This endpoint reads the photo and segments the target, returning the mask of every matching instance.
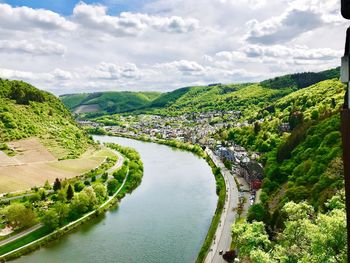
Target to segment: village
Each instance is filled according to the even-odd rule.
[[[139,115],[132,115],[126,116],[118,115],[114,116],[116,122],[107,121],[89,121],[77,120],[82,126],[99,127],[103,127],[106,132],[114,134],[120,134],[132,137],[145,137],[151,140],[161,139],[168,140],[175,140],[187,143],[198,144],[203,148],[207,147],[213,151],[222,161],[232,174],[236,174],[243,178],[246,182],[249,188],[242,191],[251,191],[250,204],[255,203],[256,192],[260,189],[264,174],[262,165],[258,162],[259,154],[249,152],[244,148],[231,141],[222,141],[218,140],[216,135],[220,131],[228,129],[232,127],[239,127],[251,125],[247,121],[243,122],[238,122],[241,115],[241,111],[211,111],[213,112],[184,114],[179,116]]]

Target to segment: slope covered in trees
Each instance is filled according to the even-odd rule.
[[[263,183],[260,203],[252,206],[249,210],[246,223],[238,223],[233,226],[233,235],[235,246],[240,248],[241,256],[252,262],[315,262],[320,260],[324,262],[343,262],[346,258],[346,225],[344,203],[342,191],[344,184],[343,164],[341,158],[342,153],[339,111],[343,102],[345,87],[336,79],[329,79],[296,91],[271,103],[263,105],[259,110],[242,117],[242,121],[246,119],[250,125],[243,127],[234,127],[228,133],[228,139],[246,147],[250,150],[263,153],[261,160],[265,166],[265,177]]]
[[[3,143],[10,141],[22,139],[30,137],[39,137],[43,144],[61,159],[70,158],[75,158],[85,151],[92,142],[88,135],[77,125],[68,109],[62,104],[60,100],[51,94],[40,90],[22,81],[13,81],[0,79],[0,142]]]
[[[155,99],[159,96],[159,92],[128,92],[125,91],[121,92],[105,92],[78,94],[74,94],[62,95],[61,98],[62,102],[71,110],[75,110],[79,108],[79,106],[90,105],[97,105],[100,110],[100,114],[110,114],[127,112],[132,111],[139,109],[143,107]]]
[[[339,78],[339,68],[316,73],[308,72],[288,75],[264,81],[260,83],[232,84],[225,85],[219,84],[215,85],[203,86],[187,87],[164,93],[136,92],[106,92],[87,94],[78,94],[66,95],[60,96],[63,102],[69,109],[76,109],[80,106],[85,105],[97,105],[101,108],[97,113],[87,114],[87,117],[94,117],[106,114],[123,113],[151,113],[163,115],[176,115],[184,113],[197,112],[202,112],[214,110],[239,110],[245,112],[253,112],[266,103],[270,103],[293,92],[324,80],[335,78]]]
[[[316,73],[314,72],[308,72],[292,74],[287,75],[263,81],[260,83],[263,87],[279,89],[282,88],[292,88],[296,90],[304,88],[325,80],[329,79],[338,78],[340,77],[339,73],[341,68],[332,69]]]

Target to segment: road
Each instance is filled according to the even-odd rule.
[[[113,176],[113,172],[120,168],[121,167],[122,167],[124,161],[124,157],[117,151],[116,150],[112,150],[118,157],[118,159],[115,165],[109,169],[108,168],[107,172],[110,178],[114,178]]]
[[[232,240],[231,233],[231,227],[235,220],[237,216],[237,212],[233,208],[237,208],[239,201],[239,194],[237,186],[234,178],[237,177],[241,183],[243,183],[243,187],[247,189],[247,187],[243,179],[243,182],[236,175],[232,175],[230,171],[226,168],[222,162],[210,149],[206,149],[206,152],[214,162],[216,166],[220,168],[226,184],[226,198],[225,202],[224,209],[221,216],[220,222],[213,240],[212,244],[205,260],[207,263],[211,262],[218,263],[222,262],[226,262],[220,254],[219,256],[219,251],[223,249],[223,253],[231,249],[230,248]]]
[[[36,224],[38,225],[34,225],[34,226],[19,233],[4,240],[0,241],[0,246],[2,246],[13,241],[18,239],[30,233],[31,233],[40,228],[44,225],[42,224]]]

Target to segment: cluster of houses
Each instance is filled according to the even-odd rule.
[[[94,127],[94,128],[98,127],[103,126],[102,124],[95,122],[87,120],[77,120],[77,121],[81,126],[86,127]]]
[[[229,147],[224,147],[219,144],[215,150],[216,155],[220,157],[224,161],[228,161],[235,165],[232,166],[232,172],[239,175],[243,177],[249,186],[251,190],[256,190],[260,189],[264,175],[264,171],[262,165],[255,160],[260,156],[256,153],[250,154],[248,153],[245,148],[237,145],[233,145]]]
[[[195,144],[210,146],[214,145],[215,141],[211,139],[211,136],[221,129],[225,128],[229,128],[231,124],[240,116],[241,112],[237,111],[211,111],[213,112],[199,113],[190,113],[172,117],[168,116],[166,117],[155,115],[144,115],[121,117],[121,121],[124,125],[114,126],[105,126],[106,131],[114,133],[120,133],[132,136],[142,136],[146,135],[152,139],[158,138],[163,139],[173,139],[184,142],[189,142]],[[224,115],[226,121],[221,121]]]

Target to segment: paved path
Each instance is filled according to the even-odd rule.
[[[114,150],[111,150],[117,155],[118,159],[115,165],[109,169],[108,168],[107,172],[109,176],[109,178],[114,178],[113,176],[113,172],[120,168],[122,166],[125,159],[118,151]]]
[[[4,240],[0,241],[0,246],[2,246],[13,241],[18,239],[26,235],[31,233],[40,228],[44,225],[42,224],[38,224],[21,232]]]
[[[207,263],[211,262],[215,263],[226,262],[220,254],[219,256],[219,251],[223,249],[223,253],[231,249],[230,248],[232,240],[231,233],[231,227],[235,220],[238,215],[234,209],[238,206],[239,200],[238,198],[239,194],[238,189],[236,183],[234,179],[238,175],[232,175],[230,171],[226,168],[222,162],[210,149],[206,149],[206,152],[213,161],[216,166],[220,168],[226,184],[226,198],[223,212],[222,213],[219,224],[209,251],[205,260]],[[243,187],[248,188],[245,184]]]

